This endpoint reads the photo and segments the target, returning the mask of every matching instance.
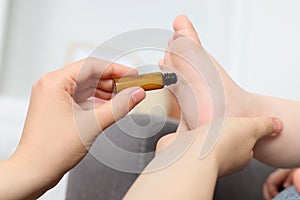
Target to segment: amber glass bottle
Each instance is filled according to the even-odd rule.
[[[157,72],[153,73],[141,75],[129,77],[124,77],[119,79],[115,79],[114,82],[114,86],[115,92],[119,92],[124,89],[131,87],[138,86],[142,87],[145,91],[151,90],[160,89],[168,85],[175,84],[177,81],[177,77],[175,73],[164,73]]]

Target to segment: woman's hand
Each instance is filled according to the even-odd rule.
[[[216,120],[209,124],[201,126],[197,129],[190,131],[179,132],[174,134],[168,135],[160,139],[157,148],[159,151],[157,155],[154,159],[147,167],[143,173],[137,180],[127,194],[125,199],[206,199],[212,199],[217,177],[224,176],[233,173],[242,169],[249,163],[253,156],[253,149],[257,141],[263,137],[277,137],[270,134],[279,134],[284,126],[279,119],[264,116],[253,118],[228,118],[224,120]],[[204,157],[200,157],[200,152],[205,146],[207,134],[218,134],[214,131],[221,131],[220,136],[208,155]],[[163,188],[163,192],[158,192]],[[222,128],[219,130],[220,124]]]
[[[283,130],[283,124],[279,119],[265,116],[250,118],[226,118],[212,121],[212,123],[201,126],[197,129],[186,132],[179,132],[165,136],[159,140],[157,145],[158,157],[161,154],[165,154],[164,151],[170,151],[171,148],[174,153],[174,149],[177,146],[183,148],[187,148],[187,144],[185,147],[181,147],[183,143],[188,144],[187,141],[188,136],[191,143],[185,154],[193,154],[194,157],[200,160],[213,159],[217,166],[217,173],[219,177],[231,174],[240,170],[247,166],[247,165],[253,157],[253,150],[258,140],[264,137],[275,137]],[[201,150],[209,148],[207,155],[201,155]],[[218,135],[218,138],[212,137],[210,135]],[[217,140],[210,140],[215,139]]]
[[[145,97],[145,91],[138,87],[126,89],[112,98],[113,90],[113,83],[112,79],[128,75],[136,75],[137,71],[131,68],[97,59],[93,58],[89,58],[71,64],[59,70],[46,74],[32,86],[32,91],[29,108],[20,143],[12,157],[0,165],[0,191],[1,197],[6,194],[5,199],[36,198],[48,189],[54,186],[66,172],[76,165],[87,153],[92,144],[100,133],[114,122],[125,116],[129,111]],[[18,187],[18,192],[13,191]]]

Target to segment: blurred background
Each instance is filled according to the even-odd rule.
[[[108,1],[100,0],[0,0],[0,7],[0,148],[0,160],[8,158],[12,153],[18,143],[25,117],[32,84],[44,73],[57,69],[72,61],[80,59],[89,55],[97,45],[118,34],[140,28],[159,28],[171,30],[173,19],[179,14],[184,13],[192,20],[206,49],[216,58],[236,82],[249,91],[298,100],[300,96],[299,88],[300,84],[299,74],[300,70],[299,52],[300,40],[300,1],[296,0],[212,0],[176,1],[172,0],[156,1],[144,1],[134,0],[120,1],[112,0]],[[55,188],[45,194],[41,199],[65,199],[67,175]],[[164,92],[151,94],[150,104],[163,103],[169,113],[168,106]],[[139,109],[142,112],[148,112],[149,104]]]

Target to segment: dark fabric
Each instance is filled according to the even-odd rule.
[[[169,133],[175,132],[177,128],[176,121],[164,119],[158,116],[152,116],[137,114],[127,116],[110,127],[98,137],[90,152],[70,173],[68,184],[66,200],[71,200],[118,200],[123,198],[129,188],[138,176],[138,173],[123,172],[113,169],[114,168],[121,168],[124,172],[129,168],[135,171],[142,171],[146,165],[150,162],[154,155],[153,151],[159,138]],[[219,180],[216,189],[214,199],[231,200],[253,200],[262,199],[261,190],[262,185],[266,177],[273,169],[261,164],[256,161],[252,161],[248,167],[241,172],[228,177],[223,178]],[[113,149],[112,146],[118,147],[126,151],[136,153],[145,153],[145,155],[137,157],[132,156],[120,156],[118,152]],[[114,166],[111,168],[105,165]],[[111,162],[106,161],[111,159]]]

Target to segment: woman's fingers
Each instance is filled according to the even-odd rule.
[[[103,100],[110,100],[112,98],[113,94],[110,92],[108,92],[101,90],[93,88],[88,88],[88,89],[78,92],[77,91],[73,97],[73,98],[76,103],[80,103],[87,100],[88,99],[92,97],[96,97]]]
[[[118,78],[127,75],[135,75],[137,74],[137,70],[123,65],[107,61],[102,60],[95,58],[90,57],[77,62],[76,62],[62,69],[65,70],[71,74],[73,78],[77,80],[77,82],[81,82],[86,80],[90,78],[91,77],[98,77],[102,79],[113,78]]]
[[[78,84],[76,91],[77,92],[81,92],[79,91],[85,90],[89,88],[97,88],[97,89],[109,92],[112,92],[114,88],[113,80],[111,79],[100,79],[97,77],[93,77],[82,83]]]
[[[100,82],[93,80],[96,78],[100,80],[119,78],[125,76],[130,76],[137,75],[138,71],[135,69],[119,64],[90,57],[91,58],[84,59],[73,63],[55,72],[58,77],[55,78],[62,80],[60,85],[65,88],[72,88],[65,90],[71,95],[79,88],[80,91],[89,87],[87,86],[93,85],[105,90],[111,90],[111,81],[104,82]]]

